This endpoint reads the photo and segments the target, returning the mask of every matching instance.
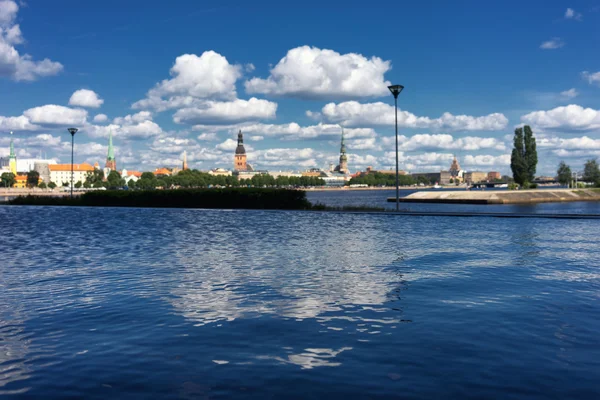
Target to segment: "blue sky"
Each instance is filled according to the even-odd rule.
[[[9,133],[12,129],[20,158],[46,155],[68,163],[71,143],[66,128],[72,125],[81,129],[76,138],[76,162],[104,162],[108,133],[113,131],[118,167],[147,170],[179,165],[185,149],[191,166],[205,170],[216,166],[231,168],[235,134],[240,128],[245,134],[249,160],[257,169],[296,170],[336,163],[341,125],[347,134],[350,170],[361,170],[370,165],[385,169],[394,166],[393,98],[385,88],[388,83],[403,84],[406,88],[399,98],[401,167],[413,171],[433,171],[447,168],[454,153],[465,169],[508,172],[512,135],[515,127],[525,122],[535,129],[540,156],[539,173],[552,174],[561,159],[580,170],[585,160],[600,155],[600,53],[600,1],[502,1],[343,2],[306,1],[296,6],[273,1],[229,1],[209,2],[30,0],[24,2],[0,0],[0,156],[8,153]]]

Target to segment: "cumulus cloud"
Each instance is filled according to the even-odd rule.
[[[242,66],[230,64],[225,57],[211,50],[203,53],[200,57],[194,54],[185,54],[176,58],[174,66],[170,69],[171,79],[165,79],[148,92],[147,98],[133,104],[133,108],[137,109],[150,108],[160,111],[167,109],[193,105],[194,99],[221,99],[227,100],[236,98],[235,82],[242,76]]]
[[[484,166],[489,167],[494,166],[498,167],[510,165],[511,157],[510,153],[497,156],[487,155],[466,155],[463,160],[463,165],[468,167],[469,166],[475,167]]]
[[[600,150],[600,139],[595,139],[585,136],[574,138],[562,138],[555,136],[540,135],[539,138],[536,134],[536,144],[538,148],[562,149],[565,150]]]
[[[146,121],[152,120],[152,113],[148,111],[142,111],[135,114],[130,114],[123,117],[118,117],[113,120],[114,125],[115,124],[130,125],[140,123]]]
[[[253,135],[249,137],[249,140],[252,141],[260,141],[264,140],[264,136],[258,135]]]
[[[75,109],[58,105],[50,104],[26,110],[23,114],[32,124],[47,125],[57,125],[64,126],[69,125],[80,126],[85,124],[87,119],[87,111],[82,109]]]
[[[203,133],[198,136],[197,139],[201,141],[214,141],[218,140],[217,134],[214,132],[209,132],[207,133]]]
[[[225,151],[232,151],[236,149],[237,145],[237,141],[236,141],[232,139],[226,139],[225,141],[217,145],[216,146],[217,149]]]
[[[24,116],[12,117],[8,117],[0,116],[0,131],[33,131],[38,130],[42,127],[32,124],[28,118]]]
[[[308,126],[301,126],[294,122],[286,124],[255,124],[245,125],[240,129],[245,133],[255,134],[269,136],[279,136],[283,138],[294,140],[299,139],[311,139],[327,137],[341,137],[341,127],[337,124],[326,124],[320,123],[316,125]],[[370,128],[356,128],[352,129],[344,129],[345,138],[368,137],[373,137],[377,136],[376,132]]]
[[[410,151],[432,149],[459,150],[468,151],[476,151],[484,149],[492,149],[502,151],[506,150],[506,146],[503,140],[493,138],[471,137],[454,138],[451,134],[417,134],[410,137],[402,135],[399,138],[399,150]],[[395,137],[383,137],[382,142],[386,147],[395,145]]]
[[[111,132],[114,137],[127,140],[132,140],[153,138],[163,133],[162,128],[152,120],[152,113],[147,111],[142,111],[137,113],[115,118],[112,124],[101,126],[90,124],[86,125],[83,129],[88,136],[95,138],[107,138]]]
[[[591,130],[600,128],[600,111],[589,108],[584,108],[578,105],[571,105],[559,107],[546,111],[536,111],[525,115],[521,117],[522,123],[532,125],[539,128],[546,129],[577,130]]]
[[[81,107],[97,108],[101,106],[105,101],[99,97],[98,94],[91,90],[85,89],[81,89],[74,92],[70,98],[69,105]]]
[[[540,45],[541,50],[542,49],[548,50],[551,49],[556,49],[564,47],[565,43],[561,38],[556,37],[552,39],[544,42]]]
[[[382,96],[388,93],[387,87],[391,83],[384,80],[384,74],[391,69],[390,62],[377,57],[368,58],[360,54],[353,53],[341,54],[331,50],[305,46],[290,49],[286,56],[280,60],[276,66],[271,69],[268,79],[253,78],[245,82],[245,88],[248,93],[257,93],[295,97],[305,99],[348,98]]]
[[[248,100],[237,99],[229,102],[205,101],[201,106],[190,108],[184,108],[177,111],[174,115],[173,119],[176,123],[217,125],[220,124],[227,124],[266,119],[271,119],[275,117],[277,108],[277,103],[276,103],[254,97]]]
[[[567,9],[564,15],[564,18],[567,19],[579,20],[579,22],[582,18],[582,14],[578,12],[571,8],[567,8]]]
[[[335,122],[348,127],[381,126],[395,126],[394,106],[381,102],[363,104],[355,101],[339,103],[330,103],[324,106],[320,114],[327,122]],[[464,115],[455,115],[445,112],[441,117],[434,119],[427,117],[419,117],[407,111],[398,111],[398,123],[400,127],[417,128],[426,128],[440,130],[465,131],[484,130],[488,131],[501,130],[507,127],[508,120],[502,113],[494,113],[486,116],[476,117]]]
[[[103,114],[97,114],[93,119],[94,122],[99,123],[106,122],[108,119],[107,115]]]
[[[33,81],[41,77],[55,75],[63,70],[62,64],[46,59],[39,61],[34,61],[30,55],[26,54],[21,55],[15,46],[24,42],[20,28],[15,22],[19,7],[15,1],[11,0],[0,0],[0,76],[9,77],[16,81]]]
[[[581,76],[591,84],[599,85],[600,87],[600,71],[593,73],[587,71],[583,71]]]

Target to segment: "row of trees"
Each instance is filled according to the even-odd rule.
[[[365,184],[371,186],[396,186],[396,174],[387,174],[376,172],[368,174],[354,177],[349,181],[349,185],[358,184]],[[421,183],[428,185],[432,183],[430,180],[423,176],[417,176],[415,179],[413,176],[405,175],[399,175],[399,186],[409,186]]]
[[[586,182],[592,183],[596,186],[600,186],[600,167],[596,159],[592,159],[585,162],[583,173],[582,180]],[[557,172],[557,178],[560,183],[564,185],[570,185],[573,181],[573,173],[569,165],[568,165],[563,161],[561,161],[558,167]]]

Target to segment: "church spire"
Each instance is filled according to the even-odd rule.
[[[187,153],[188,152],[184,151],[183,156],[183,163],[182,170],[186,170],[188,169],[187,158]]]
[[[109,133],[109,140],[107,156],[105,167],[110,169],[112,170],[116,170],[116,162],[113,145],[112,134],[112,129]]]
[[[13,133],[11,130],[10,134],[11,134],[10,146],[9,167],[10,170],[16,177],[17,173],[17,164],[16,155],[14,150],[13,137]]]
[[[346,152],[346,150],[344,138],[344,131],[342,126],[341,146],[340,153],[343,154],[347,153]]]
[[[11,130],[10,135],[11,135],[10,146],[10,154],[9,158],[12,159],[16,158],[15,152],[14,152],[13,135],[12,137],[13,133]]]

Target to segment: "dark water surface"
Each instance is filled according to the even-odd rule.
[[[400,203],[400,209],[412,211],[435,211],[468,212],[547,213],[563,214],[567,213],[582,214],[600,214],[600,202],[590,202],[545,203],[533,204],[490,205],[446,204]],[[347,205],[356,206],[365,205],[390,209],[395,209],[396,205],[394,202],[387,202],[387,198],[396,196],[395,188],[390,190],[341,190],[319,191],[307,191],[307,199],[313,203],[320,203],[330,206],[343,206]],[[400,197],[404,197],[418,190],[400,190]],[[426,191],[434,191],[434,188]]]
[[[2,226],[0,245],[0,398],[185,398],[442,398],[585,399],[600,398],[600,225],[595,221],[472,219],[437,217],[407,217],[330,213],[154,209],[15,207],[0,207]]]

